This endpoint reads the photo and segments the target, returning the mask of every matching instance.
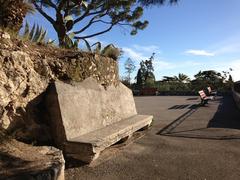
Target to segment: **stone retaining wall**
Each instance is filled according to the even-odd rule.
[[[35,137],[39,135],[42,138],[48,138],[49,130],[47,126],[47,122],[44,124],[43,120],[47,119],[46,114],[41,110],[44,110],[41,102],[44,97],[44,93],[47,88],[49,83],[56,80],[73,81],[81,81],[89,77],[95,78],[99,84],[105,86],[113,85],[117,86],[119,82],[118,69],[118,62],[110,58],[91,53],[62,49],[52,46],[34,44],[10,37],[9,34],[0,30],[0,130],[4,129],[14,134],[18,137]]]

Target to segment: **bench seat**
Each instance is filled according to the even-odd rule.
[[[99,156],[99,153],[105,149],[113,144],[114,144],[122,139],[132,135],[134,132],[140,129],[150,126],[153,117],[152,116],[144,115],[135,115],[135,116],[128,118],[107,126],[103,128],[71,139],[65,143],[65,148],[64,146],[65,151],[68,155],[69,156],[73,157],[88,163],[95,159]]]

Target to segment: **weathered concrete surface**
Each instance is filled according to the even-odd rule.
[[[92,78],[88,78],[82,82],[71,85],[58,81],[54,83],[52,87],[50,87],[47,99],[47,107],[49,107],[49,111],[51,118],[51,124],[56,144],[68,154],[89,163],[93,159],[97,158],[100,152],[107,147],[115,143],[121,139],[146,126],[149,126],[152,120],[152,116],[147,116],[137,115],[135,104],[131,91],[127,87],[120,83],[118,86],[110,86],[105,89],[105,88]]]
[[[151,124],[152,120],[152,116],[140,115],[136,115],[132,117],[124,119],[115,123],[89,133],[83,135],[72,139],[65,143],[65,153],[69,156],[73,157],[77,159],[80,159],[85,162],[90,162],[98,158],[99,154],[101,151],[119,141],[125,137],[131,136],[133,133],[142,128],[147,127]]]
[[[195,108],[192,105],[199,103],[198,97],[154,96],[156,97],[136,97],[135,100],[138,112],[144,114],[153,114],[154,118],[153,125],[144,137],[123,148],[121,148],[113,154],[111,149],[105,150],[107,160],[100,164],[94,167],[84,166],[73,167],[66,170],[66,179],[107,180],[118,180],[125,179],[142,180],[149,179],[154,180],[185,179],[214,180],[218,179],[225,180],[238,180],[240,176],[239,166],[240,164],[240,125],[240,115],[231,97],[220,98],[210,102],[206,107],[199,107],[189,117],[188,115]],[[176,121],[183,121],[166,135],[159,135],[159,131]],[[180,135],[181,131],[186,131],[181,138]],[[111,159],[108,158],[111,153]],[[175,136],[173,135],[178,132]]]
[[[42,147],[35,147],[30,145],[24,144],[15,140],[6,139],[0,142],[0,179],[17,180],[39,180],[41,179],[48,180],[52,179],[57,180],[64,180],[64,160],[61,151],[56,149],[56,148],[44,146]]]

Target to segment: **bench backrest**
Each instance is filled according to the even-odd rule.
[[[209,93],[211,93],[212,92],[211,87],[207,87]]]
[[[204,91],[202,90],[198,92],[202,100],[203,99],[206,97],[207,97]]]
[[[51,116],[52,128],[56,131],[53,136],[57,136],[58,141],[68,140],[101,128],[126,118],[133,116],[137,114],[133,97],[131,90],[121,83],[116,87],[112,85],[105,89],[102,85],[98,84],[94,78],[88,78],[82,82],[74,85],[75,86],[58,81],[56,82],[49,88],[49,91],[47,99],[49,110]]]

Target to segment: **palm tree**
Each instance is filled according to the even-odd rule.
[[[174,79],[178,79],[176,80],[182,83],[189,83],[190,82],[190,78],[186,75],[182,73],[179,73],[178,76],[173,76],[176,78]]]

